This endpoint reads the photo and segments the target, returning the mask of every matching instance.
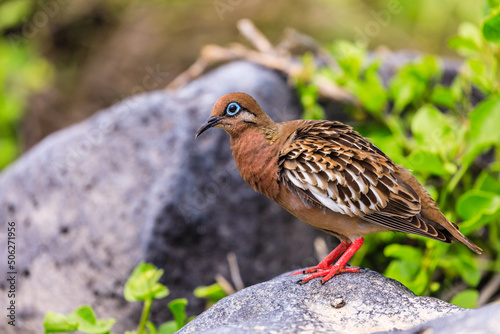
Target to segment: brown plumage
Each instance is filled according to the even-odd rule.
[[[458,231],[457,225],[447,220],[423,186],[404,168],[397,165],[379,149],[361,136],[349,126],[335,121],[320,121],[304,120],[276,123],[264,112],[252,97],[244,93],[233,93],[221,97],[216,103],[209,119],[199,130],[196,137],[211,127],[220,127],[230,135],[231,146],[237,166],[243,179],[255,189],[278,203],[295,216],[310,225],[338,237],[342,243],[316,266],[305,271],[312,274],[302,279],[303,284],[314,277],[323,277],[323,283],[336,274],[347,271],[356,272],[359,268],[345,267],[347,262],[362,244],[364,234],[388,231],[397,231],[415,234],[445,242],[459,241],[478,254],[482,250]],[[333,266],[333,261],[340,256]]]

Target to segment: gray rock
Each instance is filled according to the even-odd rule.
[[[217,272],[229,278],[226,254],[234,252],[239,262],[244,284],[249,285],[266,280],[287,270],[313,264],[313,240],[319,233],[292,217],[277,205],[254,191],[241,180],[231,156],[227,135],[218,129],[206,133],[195,142],[194,135],[197,129],[208,117],[214,103],[221,95],[234,91],[244,91],[253,95],[276,120],[294,119],[300,115],[295,95],[284,78],[274,72],[255,65],[240,62],[226,65],[174,92],[158,91],[130,98],[99,113],[85,121],[49,136],[0,174],[0,235],[4,236],[7,221],[16,222],[17,318],[16,329],[24,333],[41,333],[43,315],[50,310],[66,314],[83,304],[91,304],[101,318],[117,318],[114,333],[137,326],[141,305],[126,303],[122,297],[123,286],[132,270],[140,260],[151,261],[165,270],[164,281],[172,293],[169,299],[187,296],[190,300],[189,314],[201,313],[204,303],[191,295],[196,286],[213,284]],[[165,302],[158,302],[153,321],[167,320]],[[14,329],[1,320],[0,333],[11,333]],[[0,295],[6,296],[6,280],[0,280]],[[6,250],[6,238],[1,237],[0,249]],[[0,272],[6,272],[6,261],[1,260]]]
[[[433,319],[465,311],[466,310],[437,299],[428,297],[418,297],[398,282],[366,269],[362,269],[360,273],[346,273],[336,276],[322,286],[319,278],[302,285],[296,283],[301,276],[291,276],[284,274],[269,281],[252,286],[221,300],[176,333],[183,334],[194,333],[213,334],[229,333],[234,334],[259,333],[369,333],[410,328]]]
[[[405,331],[398,331],[397,334],[447,334],[451,333],[456,334],[491,334],[500,333],[500,321],[499,317],[500,311],[500,304],[496,303],[476,309],[463,312],[434,320]]]

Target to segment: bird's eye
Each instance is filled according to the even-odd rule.
[[[232,102],[228,104],[226,108],[226,113],[231,116],[233,116],[237,114],[241,109],[241,107],[238,103],[234,102]]]

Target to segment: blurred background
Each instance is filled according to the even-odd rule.
[[[50,133],[86,118],[93,113],[141,91],[161,89],[196,60],[202,46],[211,43],[223,45],[233,42],[247,43],[236,29],[236,21],[242,18],[250,18],[273,43],[277,43],[285,27],[292,27],[315,38],[321,43],[329,43],[339,38],[350,40],[363,39],[370,49],[384,47],[394,50],[413,49],[421,52],[456,57],[455,53],[449,49],[446,42],[456,31],[460,22],[468,21],[478,23],[484,11],[484,3],[473,1],[447,0],[439,1],[425,0],[421,1],[303,0],[250,1],[234,0],[187,1],[165,0],[140,1],[136,0],[9,0],[0,2],[0,139],[0,170]],[[381,13],[392,7],[400,12],[388,19]],[[146,84],[144,79],[151,74],[156,79]],[[369,27],[369,22],[379,23]]]
[[[97,112],[131,96],[164,88],[198,59],[202,48],[209,44],[224,46],[237,42],[253,48],[236,27],[238,21],[248,17],[274,45],[279,43],[286,28],[290,27],[313,38],[331,54],[337,66],[320,69],[311,54],[302,55],[302,73],[288,80],[294,84],[305,118],[343,117],[396,161],[411,169],[450,219],[460,224],[461,230],[486,251],[478,257],[462,245],[448,245],[402,234],[386,233],[367,236],[367,243],[349,263],[370,268],[401,282],[418,295],[431,295],[464,307],[474,307],[500,299],[500,138],[497,127],[500,122],[500,1],[413,0],[277,0],[273,1],[213,0],[208,1],[152,0],[0,0],[0,170],[4,169],[49,134],[86,119]],[[76,186],[54,182],[40,171],[46,166],[25,164],[36,171],[28,177],[23,168],[13,168],[3,174],[13,189],[21,189],[13,204],[0,206],[0,214],[36,217],[36,228],[49,234],[51,238],[32,232],[24,234],[44,244],[61,247],[85,239],[87,224],[100,221],[92,201],[113,218],[113,200],[128,215],[115,220],[129,222],[130,235],[136,236],[137,220],[151,222],[162,233],[147,231],[158,237],[159,264],[168,263],[167,237],[178,238],[179,249],[186,254],[182,237],[190,231],[195,242],[224,231],[224,226],[201,231],[171,213],[178,203],[158,195],[168,188],[170,178],[163,178],[164,165],[149,157],[156,169],[139,169],[147,177],[137,178],[136,163],[125,165],[119,177],[99,183],[101,175],[87,184],[77,168],[68,170],[77,180]],[[321,105],[317,79],[321,74],[356,98],[359,103],[351,104],[335,114],[328,114],[329,105]],[[115,310],[107,302],[120,302],[124,275],[111,287],[118,295],[95,295],[100,310]],[[52,291],[47,289],[47,294],[35,300],[26,289],[25,299],[39,301],[40,309],[30,310],[23,316],[40,321],[40,312],[52,307]],[[39,220],[38,201],[25,199],[32,190],[31,180],[41,180],[40,204],[49,214]],[[115,236],[114,219],[103,219],[111,232],[98,237],[106,251]],[[169,273],[169,283],[184,283],[183,266]],[[384,77],[381,62],[365,50],[378,52],[393,71]],[[103,200],[108,184],[122,184],[121,177],[131,180]],[[117,249],[116,273],[129,275],[130,267],[120,265],[121,250]],[[62,266],[48,277],[65,277],[73,266]],[[333,237],[321,236],[325,253],[337,242]],[[200,313],[205,301],[191,301],[190,314]],[[210,184],[206,174],[184,188]],[[24,280],[31,283],[40,279],[31,266]],[[151,144],[150,150],[160,156],[173,147],[165,141],[165,152]],[[240,207],[249,212],[240,219],[256,218],[254,206]],[[181,202],[194,197],[189,189],[175,197]],[[398,62],[388,51],[408,51]],[[85,260],[83,267],[93,276],[94,263]],[[111,160],[103,172],[116,173]],[[80,296],[75,296],[64,305],[73,307]],[[192,159],[199,157],[192,146],[187,146]],[[210,219],[200,213],[199,227]],[[133,160],[136,152],[150,151],[140,146],[134,147]],[[102,292],[108,287],[89,279]],[[236,251],[240,259],[252,259],[247,254]],[[67,206],[75,210],[77,219],[68,214]],[[142,202],[156,203],[157,197],[161,203],[150,207]],[[265,253],[257,242],[255,253]],[[175,131],[165,131],[160,134],[175,136]],[[185,286],[211,283],[194,281]],[[184,119],[184,108],[175,108]],[[221,254],[231,245],[218,248]],[[240,188],[254,195],[250,187]],[[46,273],[46,264],[37,269]],[[26,229],[31,224],[20,219]],[[136,261],[125,253],[128,262]],[[143,192],[136,196],[135,186]],[[11,190],[3,187],[3,196]],[[242,272],[253,268],[246,264]],[[26,183],[20,188],[18,179]],[[176,297],[186,297],[178,291]]]

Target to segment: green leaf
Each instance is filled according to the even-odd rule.
[[[483,21],[482,29],[482,33],[485,39],[490,42],[498,44],[500,44],[500,13],[499,11],[495,11]]]
[[[223,298],[227,296],[227,295],[224,291],[219,283],[216,283],[209,286],[202,286],[195,288],[194,292],[192,293],[198,298],[207,298],[213,302],[214,303]]]
[[[463,194],[457,201],[456,210],[459,215],[467,221],[461,223],[460,228],[463,234],[467,235],[471,232],[476,230],[492,221],[500,216],[500,195],[495,193],[488,192],[476,189],[472,189]]]
[[[449,302],[456,305],[460,307],[469,308],[473,308],[477,307],[477,301],[479,297],[479,292],[476,290],[470,289],[460,292]]]
[[[394,100],[394,111],[398,113],[400,112],[409,105],[418,102],[423,99],[431,81],[437,81],[440,77],[442,73],[442,65],[438,58],[431,56],[426,56],[411,63],[402,66],[392,78],[389,84],[391,96]]]
[[[436,80],[440,78],[442,74],[442,66],[441,61],[438,57],[430,55],[426,55],[418,60],[414,65],[413,71],[419,76],[425,80],[428,81],[432,80]]]
[[[18,144],[14,138],[0,138],[0,170],[15,160],[19,153],[19,149]]]
[[[194,295],[198,298],[204,298],[208,299],[207,306],[208,307],[219,301],[221,299],[227,296],[226,292],[225,292],[222,287],[219,283],[215,283],[209,286],[201,286],[196,288],[193,292]]]
[[[55,333],[77,331],[75,330],[90,334],[105,334],[109,333],[116,320],[112,319],[104,320],[96,318],[93,309],[89,306],[83,306],[66,316],[49,311],[45,316],[43,324],[45,329],[45,333]]]
[[[172,301],[168,304],[168,306],[172,313],[179,329],[185,324],[187,317],[185,310],[186,307],[188,302],[186,298],[182,298],[180,299],[176,299]]]
[[[48,311],[45,316],[43,322],[43,326],[46,333],[53,333],[70,332],[78,330],[78,323],[75,321],[61,314],[50,311]]]
[[[464,91],[464,87],[470,85],[469,81],[462,75],[457,75],[453,80],[449,88],[453,95],[455,101],[459,101],[463,100],[465,94]]]
[[[500,96],[491,96],[483,101],[469,114],[470,128],[470,133],[469,146],[463,159],[465,163],[470,164],[476,156],[484,150],[492,145],[496,145],[500,147],[500,131],[498,131],[498,124],[500,124]]]
[[[468,220],[480,215],[494,215],[498,213],[500,209],[500,195],[476,189],[472,189],[465,193],[458,199],[456,209],[458,214],[464,219]]]
[[[447,87],[440,85],[438,85],[433,89],[431,97],[432,102],[436,104],[437,105],[451,109],[455,107],[455,103],[456,103],[455,97],[452,91],[449,87]]]
[[[385,109],[388,97],[383,82],[378,73],[379,62],[373,61],[365,72],[363,79],[355,80],[350,80],[346,86],[355,96],[357,96],[364,108],[372,114],[381,115]]]
[[[447,154],[452,149],[455,144],[455,138],[454,133],[445,115],[432,105],[425,105],[419,109],[414,116],[411,123],[411,129],[415,139],[420,146],[427,149],[432,152],[440,152]]]
[[[389,265],[386,270],[384,274],[386,276],[394,279],[398,281],[407,287],[416,294],[421,294],[425,289],[427,285],[429,278],[426,272],[420,269],[421,263],[418,264],[413,262],[400,260],[393,260]]]
[[[500,6],[500,0],[489,0],[487,1],[489,9],[494,9]]]
[[[0,30],[2,30],[21,24],[23,19],[25,19],[30,13],[33,8],[33,1],[27,0],[17,0],[15,1],[11,1],[5,2],[0,5]]]
[[[430,291],[435,292],[439,290],[441,286],[442,285],[438,282],[432,282],[430,286]]]
[[[104,320],[96,318],[93,309],[89,306],[83,306],[68,315],[68,319],[78,322],[78,330],[85,333],[94,334],[104,334],[109,333],[116,320],[112,319]]]
[[[474,55],[478,52],[477,47],[473,41],[464,38],[460,36],[452,36],[448,41],[448,46],[452,49],[456,50],[458,54],[459,54],[464,57],[468,57],[469,56]]]
[[[498,177],[494,177],[488,172],[483,170],[479,176],[478,177],[474,185],[474,189],[477,189],[497,194],[500,194],[500,181]]]
[[[498,124],[500,124],[500,96],[492,96],[483,101],[471,112],[469,117],[471,125],[471,138],[476,144],[481,143],[489,143],[500,144],[500,131],[498,131]]]
[[[366,49],[362,47],[359,47],[348,41],[344,40],[338,40],[329,48],[332,54],[344,72],[346,76],[352,79],[356,80],[358,79],[364,62],[366,57]]]
[[[160,299],[168,296],[169,292],[168,288],[158,282],[160,278],[163,274],[163,270],[157,268],[152,264],[148,264],[141,262],[135,269],[127,281],[124,288],[124,296],[127,301],[143,301],[151,299]]]
[[[149,321],[146,322],[146,327],[149,331],[149,334],[157,334],[156,328],[155,327],[153,323]]]
[[[422,271],[421,267],[417,275],[413,281],[414,282],[408,283],[408,286],[415,294],[420,295],[425,291],[429,283],[430,278],[428,275],[427,271],[423,270]]]
[[[313,77],[315,77],[316,69],[313,56],[308,53],[302,57],[302,61],[304,70],[298,75],[292,78],[299,96],[303,109],[302,119],[324,119],[325,117],[324,110],[318,102],[318,87],[314,83]]]
[[[481,49],[482,45],[482,37],[481,32],[477,26],[468,22],[464,22],[459,25],[458,32],[458,36],[453,36],[448,40],[448,44],[451,48],[455,50],[461,55],[465,57],[469,57],[474,55]]]
[[[303,119],[318,120],[323,119],[325,118],[325,114],[323,108],[318,104],[316,103],[310,106],[304,106],[304,111],[302,117]]]
[[[467,254],[463,254],[460,256],[453,258],[452,263],[452,267],[459,272],[460,275],[466,283],[473,287],[475,287],[479,284],[481,277],[476,258],[469,253]]]
[[[440,156],[436,153],[434,153],[424,149],[419,149],[412,152],[411,153],[404,164],[405,167],[420,173],[437,175],[440,176],[444,176],[452,174],[456,171],[456,166],[450,163],[444,164]]]
[[[425,90],[425,83],[412,76],[407,74],[403,72],[398,72],[390,81],[389,86],[391,95],[394,101],[394,110],[398,113],[405,109],[404,108],[410,104],[414,101],[422,97]]]
[[[481,60],[471,59],[466,59],[464,66],[464,70],[466,74],[469,78],[483,93],[488,94],[493,90],[493,83],[490,77],[489,71],[485,63]]]
[[[158,330],[157,334],[172,334],[179,330],[176,321],[172,320],[162,324]]]
[[[409,262],[412,262],[419,265],[422,261],[423,254],[421,249],[410,246],[397,244],[391,244],[386,246],[384,250],[384,255],[387,257],[392,257]]]
[[[494,219],[499,215],[497,215],[493,217],[486,215],[479,215],[469,220],[465,221],[460,224],[460,232],[466,236],[467,236],[473,232],[476,231],[484,226],[488,225],[490,223],[495,223]]]
[[[420,266],[410,261],[394,260],[389,264],[384,274],[389,277],[397,280],[405,285],[409,282],[413,281],[414,278]]]
[[[25,101],[18,97],[13,94],[8,94],[0,99],[0,121],[2,122],[15,124],[21,120],[24,112],[25,105]]]

